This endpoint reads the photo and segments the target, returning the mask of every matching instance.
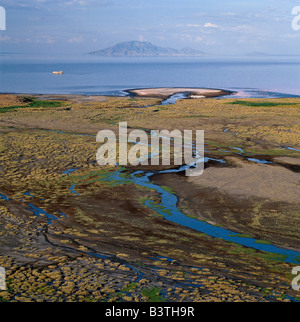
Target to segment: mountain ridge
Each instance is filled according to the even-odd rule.
[[[198,57],[205,56],[205,53],[188,47],[179,50],[168,47],[161,47],[153,45],[151,42],[139,41],[131,41],[127,42],[123,42],[119,43],[114,46],[110,47],[104,49],[91,52],[89,54],[98,56],[119,57],[164,57],[181,57],[185,56],[192,57]]]

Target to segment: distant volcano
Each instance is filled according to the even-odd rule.
[[[130,57],[156,57],[160,56],[171,57],[180,57],[184,56],[189,57],[194,57],[205,56],[205,53],[196,50],[191,48],[185,48],[178,50],[171,48],[158,47],[149,42],[132,41],[130,42],[123,42],[116,45],[102,50],[92,52],[89,54],[101,56]]]

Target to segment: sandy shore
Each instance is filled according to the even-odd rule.
[[[190,93],[191,95],[209,97],[217,97],[232,94],[230,93],[232,92],[223,90],[217,89],[193,88],[149,88],[145,89],[136,89],[128,90],[127,92],[136,96],[143,97],[151,97],[167,99],[169,97],[177,93]]]
[[[154,88],[136,89],[132,89],[124,91],[130,95],[143,98],[153,98],[166,99],[175,94],[180,93],[188,93],[190,97],[195,96],[195,98],[200,97],[218,97],[232,94],[233,92],[219,89],[193,88],[187,88],[181,87],[179,88]],[[12,99],[14,100],[25,97],[35,97],[36,99],[47,100],[67,100],[80,103],[89,102],[102,102],[106,101],[108,96],[104,95],[91,95],[69,94],[36,94],[26,93],[20,94],[9,93],[5,94],[1,94],[1,102],[9,103]]]

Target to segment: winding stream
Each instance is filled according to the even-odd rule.
[[[141,187],[145,187],[157,192],[161,198],[160,204],[155,203],[151,200],[145,200],[145,206],[160,214],[165,219],[169,221],[205,234],[215,238],[220,238],[228,242],[234,243],[268,253],[273,254],[272,259],[296,264],[300,262],[300,253],[296,251],[287,249],[270,244],[259,243],[257,239],[242,237],[237,233],[221,227],[215,226],[203,221],[188,217],[177,208],[178,200],[177,196],[167,191],[162,187],[151,182],[151,177],[162,174],[179,173],[185,171],[191,166],[185,165],[175,169],[171,169],[154,172],[142,171],[138,171],[126,176],[122,175],[122,169],[114,172],[104,178],[102,176],[99,180],[112,183],[119,185],[126,184],[134,184]],[[53,220],[61,220],[68,217],[61,212],[57,211],[58,216],[52,215],[30,203],[29,202],[28,207],[37,217],[44,216],[48,219],[48,224],[52,224]],[[75,187],[81,183],[79,182],[70,186],[70,192],[75,195],[80,196]],[[226,161],[206,157],[205,162],[213,160],[222,163]],[[0,193],[0,199],[9,202],[10,198]],[[63,173],[70,175],[78,169],[71,169]],[[34,196],[29,193],[24,193],[27,195]]]
[[[187,99],[188,98],[190,94],[189,92],[184,92],[186,93],[177,93],[172,95],[168,98],[167,99],[162,101],[161,104],[162,105],[169,105],[174,104],[179,100],[183,99]]]
[[[148,188],[157,192],[161,198],[161,202],[159,205],[150,200],[145,201],[145,206],[146,206],[162,215],[164,219],[169,221],[205,234],[215,238],[220,238],[226,241],[234,243],[268,253],[275,254],[272,259],[292,263],[300,263],[300,253],[296,251],[286,249],[269,244],[259,243],[259,241],[253,238],[248,238],[242,237],[237,233],[218,226],[214,226],[203,221],[202,221],[188,217],[177,208],[178,198],[173,194],[167,191],[162,187],[151,182],[151,177],[155,175],[170,173],[178,173],[186,170],[188,166],[185,165],[177,169],[173,169],[154,172],[137,171],[129,176],[121,176],[122,170],[115,171],[115,172],[106,178],[101,180],[108,182],[112,182],[116,184],[127,184],[132,183],[138,186]],[[74,190],[75,186],[72,186],[73,193],[79,194]],[[210,158],[206,158],[205,162],[209,162]]]
[[[126,176],[122,175],[122,169],[114,172],[105,178],[99,178],[99,180],[114,183],[119,185],[124,184],[134,184],[140,187],[145,187],[157,192],[161,198],[160,204],[155,203],[151,200],[145,200],[145,206],[160,214],[165,219],[169,221],[205,234],[215,238],[220,238],[228,242],[234,243],[274,255],[272,259],[296,264],[300,262],[300,252],[287,249],[267,243],[262,243],[253,238],[247,238],[243,237],[237,233],[221,227],[215,226],[203,221],[188,217],[177,208],[178,200],[177,196],[167,191],[162,187],[151,182],[151,177],[162,174],[173,173],[179,173],[185,171],[194,165],[185,165],[175,169],[164,170],[155,172],[143,171],[138,171],[132,174]],[[48,223],[51,224],[53,220],[59,220],[68,217],[61,212],[57,211],[58,216],[51,215],[30,203],[28,207],[37,217],[44,216],[48,219]],[[177,93],[161,103],[163,105],[174,104],[177,100],[182,99],[187,97],[188,93]],[[81,195],[76,190],[76,186],[80,184],[79,182],[70,186],[70,192],[77,196]],[[250,161],[266,164],[271,163],[270,161],[252,158],[246,158]],[[227,163],[223,160],[209,158],[205,157],[205,162],[212,160],[222,163]],[[79,170],[72,168],[62,173],[68,175]],[[7,201],[11,199],[0,193],[0,199]],[[242,157],[244,152],[241,148],[230,148],[237,150]],[[82,135],[77,133],[71,133],[60,131],[54,131],[52,132]],[[92,135],[81,134],[84,136],[90,136]],[[229,132],[227,129],[223,132]],[[300,150],[290,148],[297,151]]]

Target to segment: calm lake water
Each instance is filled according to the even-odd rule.
[[[21,55],[1,54],[0,59],[0,93],[60,94],[109,95],[126,95],[123,90],[138,88],[161,87],[197,87],[226,89],[236,91],[235,97],[280,97],[300,95],[300,57],[280,57],[244,58],[107,58],[90,56],[64,57],[30,57]],[[65,75],[53,75],[51,71],[63,70]]]

